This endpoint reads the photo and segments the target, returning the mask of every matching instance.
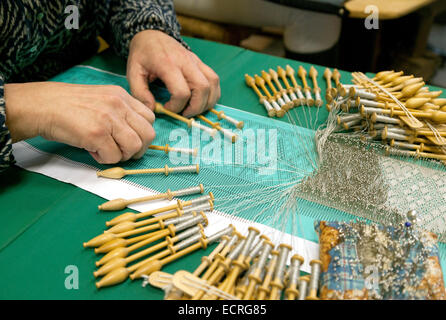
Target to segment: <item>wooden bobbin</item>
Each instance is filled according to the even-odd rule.
[[[286,103],[285,102],[282,98],[282,96],[280,92],[276,90],[276,89],[272,81],[271,75],[263,70],[261,72],[261,76],[265,81],[273,93],[273,95],[281,108],[285,110],[285,112],[289,110],[293,105],[293,104],[290,105]]]
[[[200,276],[212,263],[215,259],[216,255],[221,252],[226,245],[227,245],[230,240],[230,236],[225,236],[217,246],[208,256],[203,256],[200,265],[194,270],[193,275],[198,276]]]
[[[176,204],[174,204],[155,209],[143,212],[137,213],[128,212],[120,215],[106,222],[106,226],[112,226],[120,223],[126,221],[134,221],[154,215],[160,213],[178,209],[181,210],[185,207],[203,203],[209,201],[209,200],[214,201],[214,196],[211,191],[207,195],[201,196],[187,201],[183,201],[177,200]]]
[[[313,106],[315,102],[311,94],[311,89],[308,85],[306,77],[307,76],[307,72],[303,66],[299,66],[298,73],[299,77],[300,77],[303,84],[303,89],[305,94],[306,100],[306,104],[309,106]]]
[[[225,138],[227,138],[233,143],[235,143],[238,137],[238,136],[229,130],[222,128],[220,124],[217,122],[214,123],[202,115],[199,115],[198,118],[202,120],[208,124],[212,127],[219,131],[223,134]]]
[[[255,238],[260,232],[259,230],[253,227],[248,227],[248,234],[244,246],[241,251],[236,260],[232,262],[233,267],[230,271],[227,277],[223,283],[220,289],[229,293],[234,289],[235,283],[241,272],[247,269],[249,265],[246,265],[246,260],[249,254],[249,251]]]
[[[335,87],[337,88],[341,83],[340,84],[341,75],[338,69],[336,68],[334,68],[332,72],[332,78],[335,83]]]
[[[273,250],[271,252],[271,256],[272,256],[267,267],[266,273],[261,286],[258,287],[258,291],[257,300],[264,300],[268,297],[271,290],[270,286],[278,260],[279,251]]]
[[[266,96],[263,95],[258,88],[256,84],[255,79],[247,74],[245,74],[245,81],[248,86],[252,88],[259,98],[259,102],[264,105],[266,111],[269,117],[274,117],[276,114],[276,112],[272,105],[269,102]]]
[[[195,157],[197,155],[198,149],[194,148],[196,149],[178,148],[170,147],[168,143],[164,146],[151,145],[147,148],[153,150],[163,151],[167,154],[171,152],[179,152],[183,154],[189,154]]]
[[[328,68],[327,67],[324,71],[323,76],[326,82],[326,94],[330,93],[331,89],[333,88],[332,85],[331,79],[332,77],[332,73],[330,69]]]
[[[132,199],[126,199],[120,198],[108,201],[98,206],[98,210],[109,211],[113,211],[125,209],[128,205],[136,203],[144,202],[161,199],[165,199],[172,200],[176,196],[181,196],[190,195],[198,193],[204,193],[204,188],[202,184],[197,187],[188,188],[175,191],[172,191],[169,189],[164,193],[136,198]]]
[[[117,284],[126,280],[128,276],[133,280],[145,275],[150,275],[153,271],[158,271],[165,265],[183,256],[201,248],[205,249],[207,245],[216,241],[223,236],[233,231],[232,228],[228,227],[208,237],[206,237],[202,232],[198,242],[191,244],[192,242],[196,241],[197,237],[187,239],[182,241],[182,244],[178,243],[174,249],[175,253],[161,259],[155,258],[157,255],[150,258],[151,260],[145,263],[144,270],[140,270],[141,275],[136,273],[131,274],[134,270],[134,265],[128,268],[124,267],[119,267],[106,274],[101,280],[96,283],[96,288],[100,288]]]
[[[241,240],[228,254],[226,258],[222,259],[218,259],[218,266],[212,274],[207,278],[207,282],[209,285],[213,285],[217,283],[222,279],[225,274],[229,269],[232,262],[240,253],[243,248],[245,242],[245,238],[241,238]],[[197,294],[192,297],[192,300],[200,300],[204,295],[206,291],[200,290]],[[215,298],[211,296],[210,299]]]
[[[300,85],[299,86],[295,77],[295,70],[289,65],[287,65],[285,71],[286,71],[286,75],[290,78],[293,85],[293,88],[289,88],[288,90],[292,93],[292,98],[295,106],[301,105],[301,106],[305,105],[305,98],[301,90],[302,90],[301,86]]]
[[[299,283],[300,269],[301,266],[304,262],[304,258],[299,255],[293,255],[291,258],[291,262],[289,272],[289,278],[286,290],[285,291],[285,296],[287,300],[296,300],[299,295],[299,292],[297,287]]]
[[[269,92],[268,88],[266,88],[264,79],[257,75],[257,74],[253,76],[255,77],[254,78],[257,86],[259,86],[265,94],[267,96],[268,100],[275,110],[277,118],[278,117],[283,117],[285,113],[285,110],[280,107],[276,101],[275,97]]]
[[[271,283],[271,290],[269,298],[271,300],[279,300],[281,295],[280,294],[284,287],[284,280],[286,264],[288,259],[289,253],[292,249],[292,247],[286,244],[280,244],[279,247],[279,252],[278,259],[274,274],[274,277]]]
[[[237,120],[231,117],[226,115],[223,111],[218,111],[214,109],[210,109],[209,111],[213,113],[217,116],[219,120],[223,119],[229,122],[233,125],[238,129],[242,129],[244,126],[244,122],[242,121]]]
[[[165,246],[159,244],[154,247],[149,247],[145,249],[133,254],[129,256],[121,257],[116,257],[108,261],[104,264],[96,271],[93,274],[95,277],[102,276],[108,273],[117,268],[124,267],[128,264],[138,259],[148,255]],[[161,234],[157,237],[150,238],[145,240],[143,244],[139,246],[135,245],[137,249],[155,241],[162,239],[170,234],[175,235],[178,230],[174,227],[170,230],[166,230],[166,233]],[[171,254],[175,253],[175,246],[167,244],[168,249],[162,251],[156,254],[156,255],[145,260],[146,261],[149,259],[159,259]],[[195,234],[189,236],[187,239],[199,239],[202,229],[198,229],[198,232],[195,232]],[[130,272],[137,269],[138,264],[128,268]],[[198,219],[193,222],[200,220]]]
[[[120,179],[127,175],[139,174],[143,174],[164,173],[167,177],[171,173],[178,172],[199,173],[199,164],[190,166],[168,167],[166,164],[164,168],[144,169],[126,170],[120,167],[116,167],[97,172],[97,176],[106,178],[115,179]]]
[[[322,106],[323,102],[321,96],[321,90],[318,84],[317,79],[318,73],[314,66],[311,66],[309,73],[310,78],[311,77],[313,84],[313,91],[315,95],[315,106],[320,107]]]
[[[155,105],[155,113],[158,113],[167,115],[177,120],[181,121],[185,123],[190,127],[195,127],[201,130],[207,132],[212,138],[216,135],[216,130],[213,130],[201,125],[192,118],[189,119],[173,112],[164,108],[160,103],[156,102]]]

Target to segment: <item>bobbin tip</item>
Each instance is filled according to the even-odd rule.
[[[286,248],[290,250],[292,250],[292,247],[289,245],[285,243],[283,243],[279,245],[279,248]]]
[[[302,263],[304,263],[304,258],[300,255],[296,254],[292,256],[291,259],[292,260],[297,260],[301,262]]]
[[[244,122],[243,121],[239,121],[236,126],[238,129],[242,129],[244,126]]]
[[[201,184],[199,185],[200,189],[200,193],[203,193],[204,192],[204,188],[203,184]]]
[[[212,192],[209,192],[210,199],[213,201],[215,198]]]
[[[200,170],[200,167],[198,163],[196,165],[196,173],[198,174]]]
[[[314,259],[309,262],[310,266],[314,265],[312,264],[317,264],[322,265],[322,261],[318,259]]]

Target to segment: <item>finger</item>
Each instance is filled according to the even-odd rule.
[[[133,129],[125,120],[116,118],[113,122],[112,136],[116,143],[119,147],[121,151],[122,155],[121,161],[126,161],[128,160],[142,149],[143,143],[141,139],[137,133]]]
[[[131,92],[133,96],[146,106],[152,110],[154,109],[155,99],[149,89],[148,81],[148,77],[146,73],[137,66],[129,66],[127,73],[127,77],[130,87]]]
[[[174,112],[178,113],[182,111],[191,97],[191,91],[187,82],[180,69],[173,67],[167,67],[159,74],[159,78],[163,81],[171,95],[170,99],[165,105],[166,108]]]
[[[154,112],[139,100],[136,99],[129,95],[125,98],[125,101],[131,108],[148,122],[148,123],[153,124],[155,120],[155,117]]]
[[[145,153],[147,151],[148,147],[155,138],[155,132],[151,124],[146,121],[145,119],[135,112],[136,113],[129,113],[126,120],[130,127],[137,133],[139,137],[142,142],[142,147],[138,152],[133,155],[133,158],[138,159],[142,157]]]
[[[119,162],[122,158],[122,154],[120,149],[113,138],[109,135],[98,143],[98,148],[90,148],[92,149],[96,149],[96,151],[89,151],[90,155],[99,163],[104,164],[113,164]]]
[[[183,67],[184,75],[192,92],[191,98],[189,104],[183,112],[184,117],[189,117],[194,116],[201,113],[205,110],[207,105],[210,92],[210,83],[200,69],[196,64],[188,64]]]
[[[214,107],[217,103],[221,96],[220,80],[218,75],[208,66],[200,61],[199,60],[198,65],[200,69],[207,79],[210,85],[210,91],[207,105],[206,106],[205,110],[208,110]]]

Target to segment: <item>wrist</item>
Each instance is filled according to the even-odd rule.
[[[31,138],[40,135],[39,129],[41,121],[38,108],[29,93],[31,92],[28,87],[31,84],[5,84],[4,89],[5,106],[6,116],[6,125],[9,129],[12,141],[15,142]]]

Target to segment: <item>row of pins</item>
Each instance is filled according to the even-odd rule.
[[[311,260],[311,274],[301,276],[301,267],[304,262],[304,258],[297,254],[290,257],[292,249],[288,244],[282,244],[275,246],[266,235],[261,235],[259,230],[253,227],[248,227],[248,234],[244,236],[235,230],[230,234],[223,236],[220,242],[208,256],[203,257],[198,267],[192,272],[181,270],[172,275],[162,272],[155,272],[146,277],[146,282],[166,291],[165,299],[204,300],[277,300],[281,299],[290,300],[318,300],[318,291],[321,268],[321,260]]]
[[[381,140],[386,146],[386,152],[393,155],[410,156],[418,158],[435,159],[445,163],[446,159],[446,98],[439,98],[443,91],[430,91],[423,79],[412,75],[406,75],[402,72],[388,71],[378,72],[375,77],[371,79],[359,72],[352,73],[354,84],[349,85],[343,84],[337,84],[336,91],[330,91],[326,93],[327,109],[337,114],[337,122],[341,129],[360,133],[364,140]]]

